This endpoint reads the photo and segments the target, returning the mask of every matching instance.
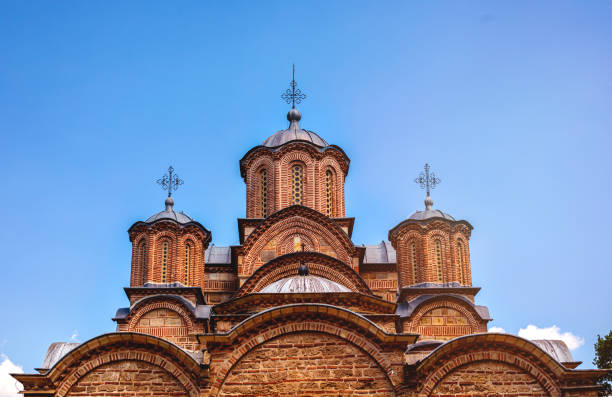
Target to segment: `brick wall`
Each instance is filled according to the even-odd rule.
[[[460,367],[445,376],[432,391],[431,397],[446,397],[459,396],[463,397],[474,396],[485,396],[512,397],[520,396],[525,397],[548,396],[547,392],[543,389],[536,378],[517,367],[504,363],[489,361],[484,361],[470,364]]]
[[[67,395],[71,397],[84,396],[99,396],[116,397],[132,396],[139,397],[167,396],[179,397],[188,396],[187,390],[169,373],[161,368],[148,363],[136,361],[121,361],[107,364],[94,369],[72,386]]]
[[[369,356],[358,348],[330,335],[313,333],[296,333],[281,336],[256,347],[239,361],[230,372],[220,391],[220,396],[279,396],[289,396],[293,397],[306,395],[329,396],[394,396],[393,389],[383,372]]]

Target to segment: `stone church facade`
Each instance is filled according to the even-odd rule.
[[[289,128],[279,131],[246,153],[238,165],[246,186],[246,217],[238,219],[239,245],[224,247],[212,244],[212,234],[205,226],[174,208],[174,199],[168,195],[164,210],[128,229],[132,250],[130,286],[124,289],[130,304],[115,314],[116,330],[82,343],[52,343],[38,373],[13,375],[23,384],[25,396],[190,396],[420,396],[527,396],[550,397],[597,396],[600,370],[579,370],[563,341],[529,341],[513,335],[487,333],[489,310],[475,301],[480,288],[472,286],[469,243],[472,225],[434,208],[428,193],[424,208],[389,230],[388,240],[376,245],[356,245],[351,238],[355,219],[345,215],[344,184],[351,160],[339,146],[331,145],[314,132],[301,129],[299,111],[293,108],[288,114]]]

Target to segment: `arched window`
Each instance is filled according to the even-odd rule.
[[[148,280],[148,276],[146,260],[146,245],[144,240],[141,240],[138,246],[137,253],[137,262],[141,270],[142,278],[142,284],[144,285]]]
[[[413,284],[417,284],[417,259],[416,244],[413,242],[411,245],[411,250],[412,268]]]
[[[169,254],[168,249],[169,251],[168,242],[164,241],[162,245],[162,251],[161,272],[162,270],[161,279],[161,283],[165,283],[167,279],[166,276],[168,268],[168,258]]]
[[[464,260],[463,246],[460,240],[457,243],[457,263],[459,271],[459,280],[461,284],[465,283],[463,274]]]
[[[334,183],[333,174],[331,170],[327,170],[325,175],[326,179],[326,214],[329,218],[334,216]]]
[[[440,240],[436,240],[435,243],[436,256],[437,274],[438,282],[443,282],[442,261],[442,249]]]
[[[296,164],[292,166],[291,173],[291,183],[292,187],[291,192],[292,196],[291,203],[293,205],[303,205],[303,168],[300,164]]]
[[[260,214],[263,219],[268,216],[267,207],[267,198],[268,188],[267,184],[268,180],[267,169],[262,169],[259,174],[260,180],[260,200],[261,210]]]
[[[191,251],[191,243],[187,242],[185,246],[185,253],[184,274],[184,283],[185,285],[189,285],[189,276],[190,272],[191,256],[192,252]]]

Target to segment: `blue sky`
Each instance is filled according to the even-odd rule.
[[[297,82],[308,96],[301,106],[302,126],[341,146],[352,160],[346,183],[346,216],[355,216],[354,242],[374,244],[386,238],[389,230],[423,205],[424,193],[412,182],[427,161],[443,182],[432,194],[436,207],[474,225],[471,243],[473,283],[483,288],[476,301],[489,307],[496,326],[514,334],[530,325],[540,328],[556,327],[585,341],[572,352],[584,369],[592,365],[594,337],[612,329],[610,235],[612,91],[612,1],[330,2],[39,2],[1,1],[0,20],[0,147],[3,163],[0,191],[4,201],[0,238],[2,278],[0,293],[0,355],[28,372],[40,365],[49,343],[73,339],[83,341],[114,328],[111,316],[127,303],[122,287],[129,285],[130,249],[127,227],[163,209],[164,193],[155,183],[171,163],[186,182],[175,195],[176,206],[211,229],[215,245],[237,244],[236,218],[245,216],[245,191],[237,163],[245,152],[285,125],[288,107],[279,97],[290,81],[291,63],[296,63]]]

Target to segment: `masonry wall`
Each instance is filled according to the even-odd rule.
[[[431,397],[447,397],[489,396],[493,395],[497,397],[541,397],[548,396],[547,392],[543,389],[536,378],[517,367],[504,363],[489,361],[483,361],[459,367],[444,377],[432,392]]]
[[[172,375],[163,369],[148,363],[135,361],[121,361],[107,364],[96,368],[79,380],[68,392],[68,397],[89,396],[122,397],[126,396],[135,397],[152,397],[157,396],[170,397],[185,397],[189,394]]]
[[[230,372],[220,391],[220,396],[292,396],[394,396],[393,388],[383,372],[368,355],[356,347],[334,336],[314,333],[295,333],[282,336],[264,343],[245,355]]]

